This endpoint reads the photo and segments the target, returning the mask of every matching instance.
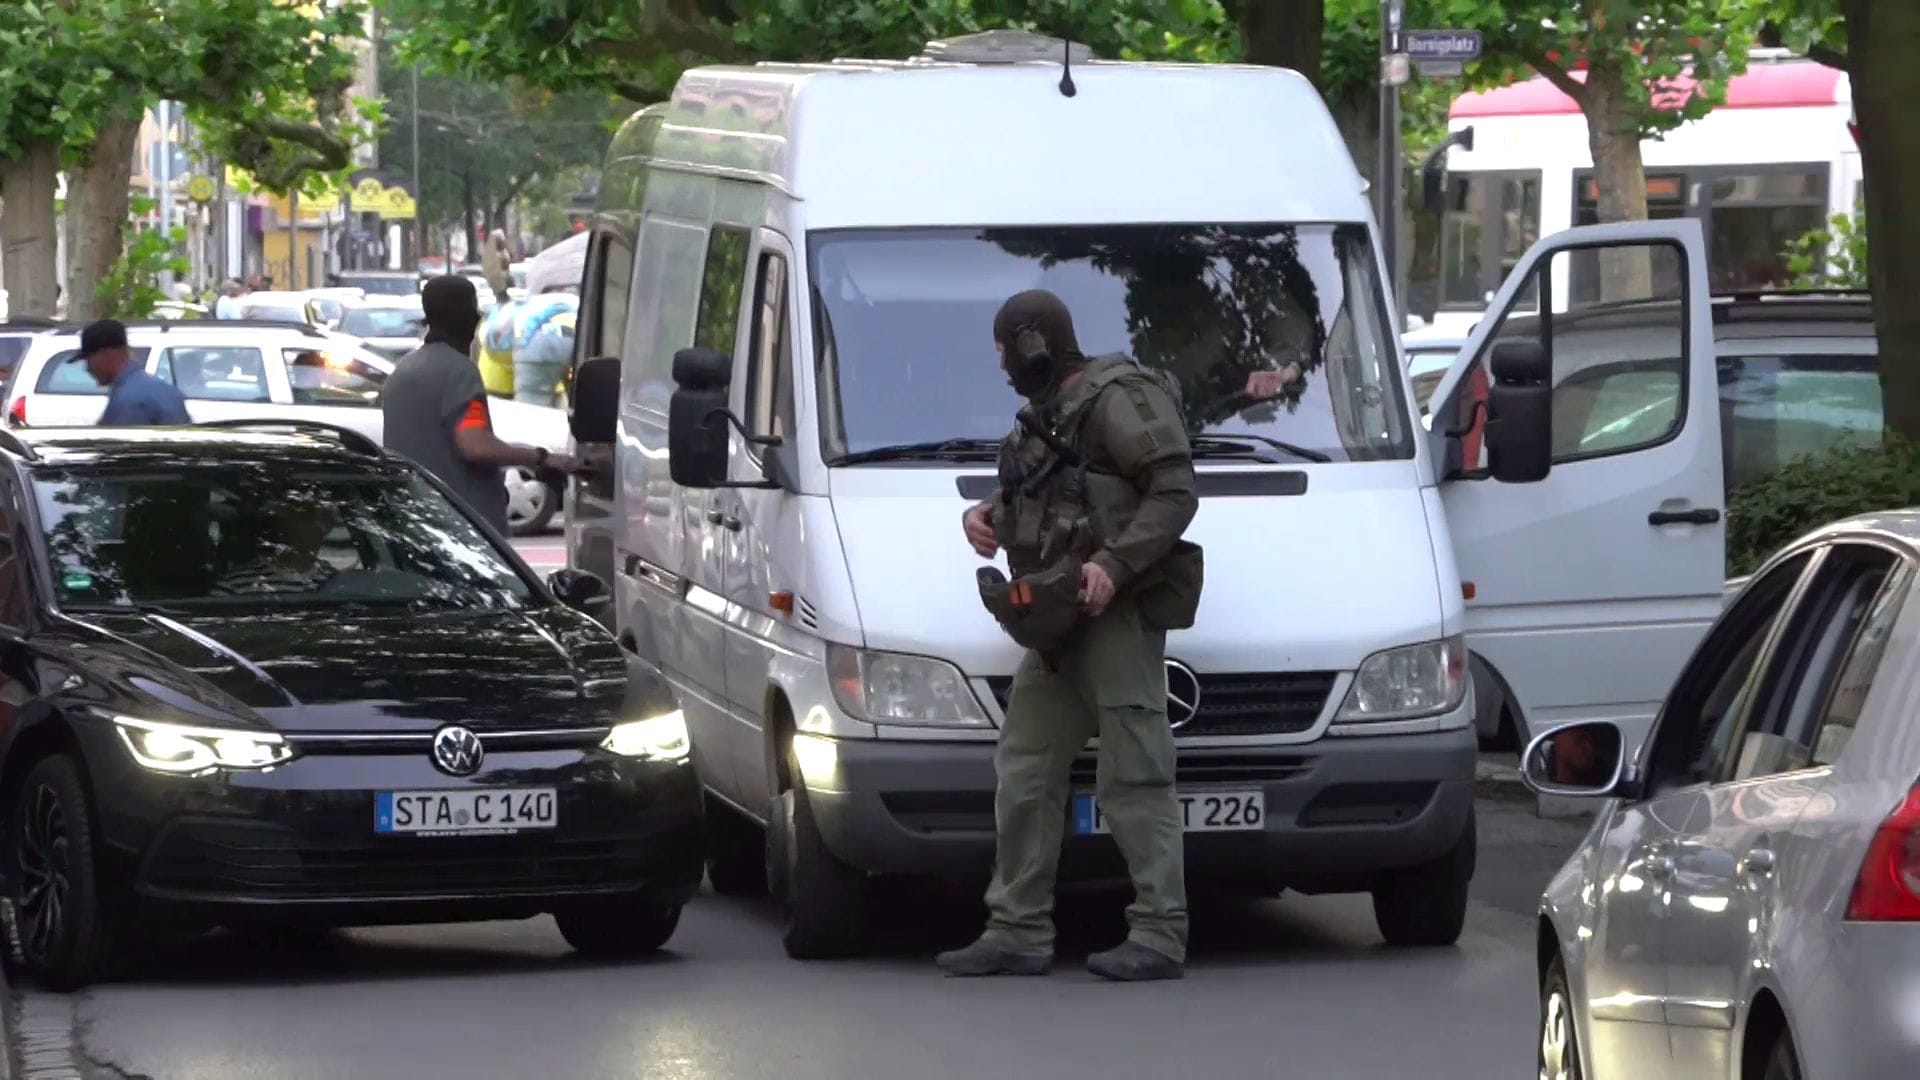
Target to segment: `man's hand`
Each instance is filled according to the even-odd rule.
[[[1096,563],[1088,562],[1082,566],[1080,597],[1086,615],[1097,617],[1102,614],[1112,600],[1116,591],[1114,583],[1106,570]]]
[[[1245,396],[1256,401],[1270,400],[1279,396],[1284,387],[1300,379],[1301,372],[1298,364],[1290,363],[1277,371],[1263,370],[1250,373],[1244,391]]]
[[[572,454],[564,452],[549,452],[545,458],[545,468],[563,473],[570,473],[578,470],[578,463]]]
[[[969,509],[963,516],[963,529],[968,542],[978,556],[982,558],[992,558],[999,548],[994,528],[994,503],[984,502]]]

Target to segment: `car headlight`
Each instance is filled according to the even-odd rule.
[[[1341,722],[1410,719],[1449,711],[1461,705],[1466,689],[1467,652],[1463,637],[1457,635],[1441,640],[1382,651],[1367,658],[1360,666],[1336,719]]]
[[[827,658],[833,694],[840,708],[849,715],[869,722],[947,727],[985,727],[991,724],[960,670],[948,662],[931,658],[829,645]]]
[[[148,769],[171,774],[192,775],[220,769],[239,770],[261,769],[284,763],[296,755],[294,749],[279,735],[265,732],[189,726],[115,715],[111,722],[137,763]]]
[[[690,738],[683,713],[677,710],[643,719],[616,724],[602,742],[602,748],[621,756],[666,761],[685,760],[690,754]]]

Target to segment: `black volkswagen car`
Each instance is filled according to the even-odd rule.
[[[701,803],[685,726],[669,687],[589,616],[611,599],[597,577],[561,570],[545,583],[422,471],[350,432],[310,426],[0,433],[0,810],[5,815],[3,869],[20,955],[48,986],[67,989],[98,977],[144,935],[263,923],[338,925],[554,916],[566,939],[581,952],[630,955],[664,945],[702,874]]]

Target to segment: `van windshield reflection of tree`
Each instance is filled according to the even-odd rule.
[[[829,433],[830,460],[905,445],[938,445],[937,458],[989,456],[1021,403],[999,371],[990,333],[994,313],[1006,297],[1034,287],[1053,291],[1070,307],[1086,355],[1124,354],[1173,374],[1181,387],[1188,428],[1199,459],[1232,462],[1366,461],[1412,457],[1409,421],[1373,255],[1362,226],[1264,224],[1022,227],[836,231],[815,235],[810,252],[821,368],[836,391],[837,423]]]
[[[534,593],[477,528],[422,479],[399,472],[382,478],[333,470],[254,464],[222,464],[178,472],[107,468],[36,478],[35,486],[56,594],[63,608],[161,607],[191,609],[277,608],[301,605],[499,609],[529,603]]]

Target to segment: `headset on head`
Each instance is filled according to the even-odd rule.
[[[1045,337],[1031,324],[1025,324],[1016,329],[1013,339],[1015,358],[1023,365],[1036,365],[1049,363],[1051,359],[1049,347]]]

